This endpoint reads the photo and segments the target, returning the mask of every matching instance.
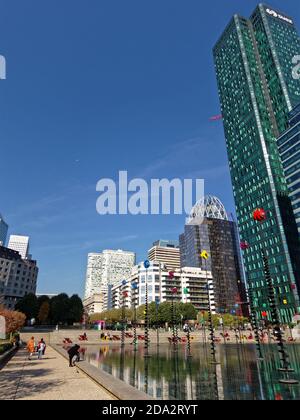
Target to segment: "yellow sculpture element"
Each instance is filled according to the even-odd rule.
[[[202,252],[200,255],[201,257],[202,258],[206,260],[208,260],[209,256],[208,252],[205,250],[203,251]]]

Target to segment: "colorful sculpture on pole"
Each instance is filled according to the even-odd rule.
[[[261,243],[261,248],[263,263],[265,277],[267,285],[268,294],[270,305],[270,311],[271,321],[273,325],[274,337],[275,335],[277,341],[278,351],[281,363],[281,367],[280,371],[284,373],[285,378],[279,381],[280,383],[288,385],[295,385],[300,382],[289,378],[289,373],[295,371],[290,367],[289,355],[284,344],[279,315],[275,292],[267,253],[262,244]],[[267,216],[265,210],[260,208],[253,212],[253,219],[260,223],[266,220]],[[263,313],[268,315],[266,311]]]
[[[149,315],[148,296],[148,268],[150,267],[150,263],[147,259],[145,262],[144,260],[144,267],[146,270],[145,289],[145,348],[145,357],[149,357]]]
[[[212,316],[211,303],[209,289],[210,289],[208,281],[207,264],[207,260],[209,259],[209,255],[207,251],[203,250],[202,252],[201,250],[200,256],[205,262],[206,281],[206,285],[208,301],[208,319],[209,327],[210,335],[209,333],[210,339],[211,351],[212,361],[211,363],[215,365],[219,364],[216,359],[216,355],[215,338],[214,328]]]
[[[241,250],[246,251],[248,248],[249,250],[250,245],[249,244],[247,241],[242,241],[240,244],[240,246]]]
[[[254,221],[261,222],[265,221],[267,218],[266,211],[262,208],[257,208],[253,213],[253,217]]]
[[[133,343],[134,347],[134,351],[137,351],[137,342],[138,344],[137,335],[137,315],[136,310],[135,295],[132,300],[133,304],[134,313],[133,326],[134,336]],[[137,289],[138,291],[138,283],[132,283],[131,287],[133,292],[135,292]]]

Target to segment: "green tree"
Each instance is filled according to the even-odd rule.
[[[82,301],[78,295],[74,295],[69,299],[69,303],[68,322],[71,324],[76,323],[81,321],[83,316],[84,310]]]
[[[37,297],[33,294],[27,294],[29,295],[25,295],[19,302],[18,301],[15,307],[16,311],[23,312],[21,313],[25,314],[27,320],[29,320],[33,318],[37,318],[38,312],[39,310]]]
[[[37,317],[40,324],[44,324],[49,320],[50,310],[50,302],[45,300],[41,305],[39,311],[39,312]]]
[[[159,321],[162,323],[171,323],[172,321],[172,305],[168,302],[164,302],[159,305],[158,312]]]
[[[41,295],[43,296],[39,296],[37,299],[39,307],[40,308],[43,303],[46,302],[50,303],[50,299],[49,296],[45,295]]]
[[[190,321],[192,321],[197,319],[197,311],[193,304],[189,303],[179,303],[178,306],[178,310],[183,320]]]
[[[67,294],[63,293],[59,295],[52,298],[50,303],[51,319],[53,323],[57,324],[61,323],[63,324],[67,323],[68,319],[69,307],[69,298]]]

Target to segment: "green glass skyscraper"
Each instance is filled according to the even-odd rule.
[[[259,4],[249,20],[236,14],[232,19],[214,48],[214,56],[231,176],[241,239],[248,242],[249,247],[244,253],[244,260],[247,279],[253,295],[253,303],[259,319],[265,311],[270,318],[270,306],[262,259],[262,247],[267,252],[281,321],[288,322],[299,309],[300,273],[300,249],[299,238],[276,141],[279,136],[288,126],[288,114],[300,101],[300,82],[293,78],[293,57],[300,54],[300,40],[292,18],[266,5]],[[253,220],[252,215],[255,208],[265,208],[268,218],[264,223],[259,224]]]

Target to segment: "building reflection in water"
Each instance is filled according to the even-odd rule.
[[[141,345],[135,353],[130,346],[125,347],[121,353],[119,346],[110,345],[98,347],[90,346],[86,352],[85,359],[91,364],[118,378],[155,398],[163,400],[254,400],[295,400],[300,399],[300,386],[286,386],[279,384],[280,374],[278,370],[280,363],[275,345],[263,346],[264,356],[264,361],[257,361],[255,347],[254,345],[221,345],[217,348],[220,365],[211,365],[205,346],[195,343],[192,347],[192,357],[186,357],[186,348],[180,345],[176,353],[170,345],[154,346],[150,348],[150,358],[144,358],[144,349]],[[300,346],[292,344],[290,352],[292,365],[295,369],[294,377],[300,380]]]

